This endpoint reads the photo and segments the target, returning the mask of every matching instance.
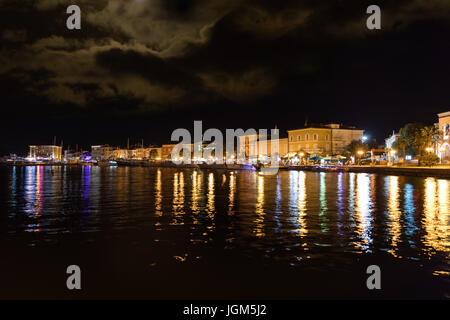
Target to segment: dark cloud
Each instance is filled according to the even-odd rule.
[[[186,104],[186,98],[197,97],[191,102],[205,101],[214,93],[231,100],[248,101],[266,96],[278,87],[279,79],[316,72],[329,64],[331,44],[338,38],[355,38],[367,36],[365,8],[367,4],[357,1],[286,1],[282,3],[270,1],[169,0],[103,0],[95,1],[81,0],[76,3],[82,8],[83,28],[78,33],[65,29],[65,8],[72,1],[62,0],[13,1],[4,0],[0,3],[9,16],[1,21],[3,46],[0,58],[3,65],[0,70],[4,73],[16,68],[33,71],[41,69],[49,70],[54,76],[48,82],[53,86],[40,92],[54,102],[69,102],[82,106],[95,99],[117,95],[139,98],[148,105],[178,104]],[[383,32],[429,17],[443,19],[449,11],[448,2],[439,0],[430,1],[416,0],[389,2],[383,8]],[[189,94],[197,90],[197,95]]]
[[[284,119],[286,126],[293,126],[307,115],[320,118],[315,121],[357,121],[354,110],[391,110],[396,107],[419,109],[419,104],[432,104],[438,112],[450,98],[447,93],[448,71],[450,2],[446,0],[414,0],[378,1],[382,11],[382,31],[368,31],[365,24],[367,6],[373,1],[347,0],[328,1],[210,0],[76,0],[82,11],[82,30],[70,32],[65,26],[67,16],[65,9],[73,0],[0,0],[1,13],[0,26],[0,77],[3,98],[9,112],[20,114],[19,110],[45,110],[41,114],[80,115],[99,117],[103,115],[165,115],[170,118],[176,110],[184,120],[187,114],[197,117],[205,115],[209,109],[227,110],[229,114],[248,110],[247,119],[257,120],[254,114],[268,112],[281,106],[295,115]],[[233,122],[223,116],[220,120]]]

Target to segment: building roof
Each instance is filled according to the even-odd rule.
[[[450,111],[446,111],[448,112],[439,113],[438,116],[440,118],[450,116]]]
[[[312,123],[312,124],[307,125],[297,129],[288,130],[288,132],[293,131],[303,130],[308,129],[338,129],[357,130],[361,130],[363,129],[358,129],[354,126],[349,126],[341,124],[329,123],[331,124],[316,124]]]

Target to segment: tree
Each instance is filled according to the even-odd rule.
[[[406,149],[409,145],[409,142],[402,127],[402,129],[400,129],[399,135],[397,141],[394,142],[393,147],[396,148],[398,148],[397,147],[402,149],[402,153],[404,160],[406,156]]]
[[[440,139],[440,133],[438,129],[434,126],[424,126],[416,135],[416,143],[419,147],[419,151],[423,152],[426,148],[432,147],[432,145]]]
[[[438,164],[440,160],[438,156],[436,154],[432,153],[426,153],[426,154],[419,156],[419,165],[424,166],[430,166]]]
[[[417,141],[417,135],[424,126],[423,124],[419,123],[409,123],[399,130],[399,137],[397,141],[392,146],[402,148],[403,152],[404,158],[408,152],[412,155],[416,155],[419,151],[420,144],[418,139]]]
[[[368,144],[366,143],[364,143],[360,140],[354,140],[350,142],[350,144],[345,147],[345,150],[352,155],[356,155],[358,151],[362,150],[362,151],[366,152],[369,148]]]

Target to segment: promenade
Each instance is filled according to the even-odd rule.
[[[309,171],[328,172],[332,171],[343,172],[370,173],[393,175],[400,175],[419,176],[423,177],[430,176],[450,179],[450,165],[442,165],[430,167],[422,167],[416,166],[412,167],[406,166],[374,166],[366,165],[354,166],[350,165],[350,166],[337,167],[315,166],[295,166],[279,167],[283,170],[302,170]]]

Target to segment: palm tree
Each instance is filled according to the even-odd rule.
[[[438,128],[437,128],[434,126],[427,126],[421,130],[425,140],[426,146],[430,146],[434,144],[438,141],[439,141],[441,137],[441,133]]]
[[[403,156],[404,160],[406,156],[406,147],[408,147],[410,146],[410,142],[408,138],[407,134],[404,129],[405,128],[401,128],[399,132],[399,134],[397,142],[399,147],[402,148],[403,152]]]

